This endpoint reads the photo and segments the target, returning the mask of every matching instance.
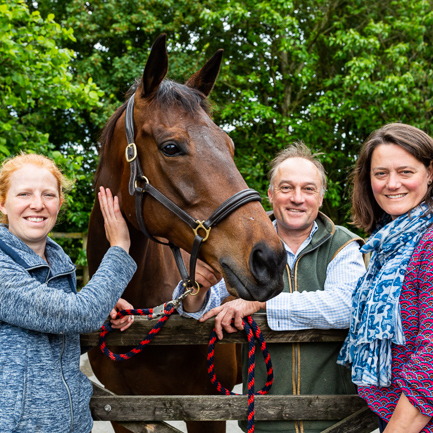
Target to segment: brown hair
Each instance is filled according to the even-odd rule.
[[[393,144],[401,147],[422,163],[425,167],[429,167],[433,158],[433,139],[424,132],[417,128],[406,124],[398,123],[390,123],[372,133],[363,144],[355,167],[351,176],[353,185],[352,198],[352,215],[353,223],[358,227],[363,229],[368,233],[372,233],[384,212],[377,203],[374,197],[371,185],[371,180],[370,176],[372,155],[375,148],[382,144]],[[429,213],[433,211],[433,204],[432,193],[433,185],[428,185],[427,193],[424,199],[429,209]]]
[[[63,201],[65,197],[65,190],[68,190],[73,183],[64,176],[54,162],[49,158],[45,156],[36,154],[25,154],[23,153],[14,157],[4,160],[1,166],[0,175],[0,203],[5,203],[10,186],[10,179],[13,173],[26,165],[32,165],[46,169],[56,178],[60,200]],[[8,223],[7,215],[0,214],[0,223]]]
[[[290,158],[302,158],[307,160],[311,162],[318,169],[321,181],[321,192],[322,196],[325,192],[327,187],[327,182],[326,173],[324,168],[321,162],[316,158],[322,153],[317,153],[313,154],[309,148],[301,141],[299,141],[290,145],[278,153],[271,163],[271,168],[268,174],[270,185],[271,192],[273,189],[273,185],[275,176],[279,166],[285,161]]]

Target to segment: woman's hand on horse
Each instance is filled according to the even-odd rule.
[[[246,301],[242,299],[235,299],[211,310],[202,316],[199,320],[202,322],[210,318],[215,316],[215,331],[219,340],[223,339],[223,329],[228,333],[233,333],[244,329],[243,322],[243,317],[251,315],[260,310],[266,308],[266,302],[250,301]]]
[[[109,188],[105,188],[101,186],[98,195],[99,202],[104,221],[104,226],[107,239],[111,246],[119,246],[129,253],[130,243],[130,237],[128,228],[126,222],[121,213],[117,195],[114,198]]]
[[[133,309],[133,306],[123,298],[120,298],[110,313],[111,320],[110,320],[112,328],[116,329],[120,329],[120,331],[123,331],[130,327],[134,321],[134,316],[126,316],[119,319],[115,319],[118,311]]]

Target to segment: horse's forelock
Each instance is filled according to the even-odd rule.
[[[186,109],[188,113],[193,114],[197,112],[199,108],[202,108],[209,116],[211,112],[210,103],[204,94],[198,90],[175,82],[170,80],[163,80],[157,90],[151,101],[156,107],[161,109],[175,105]]]
[[[154,95],[149,98],[149,103],[155,106],[155,108],[162,109],[172,106],[180,106],[187,110],[188,113],[195,114],[201,107],[210,117],[211,113],[210,103],[204,94],[198,90],[175,82],[170,80],[163,80]],[[100,161],[94,179],[98,179],[100,170],[103,165],[104,156],[113,135],[116,124],[118,120],[125,110],[130,97],[136,90],[139,85],[139,81],[135,81],[137,82],[130,88],[126,94],[126,100],[115,112],[111,117],[101,132],[99,140],[100,148]]]

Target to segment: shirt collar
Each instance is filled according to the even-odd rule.
[[[312,239],[312,238],[318,229],[318,225],[317,224],[314,220],[313,225],[311,231],[308,237],[304,241],[299,248],[296,253],[296,254],[293,253],[287,244],[283,241],[284,246],[286,250],[287,256],[287,263],[291,269],[302,251],[309,245]],[[278,234],[277,222],[275,219],[273,222],[274,227]]]

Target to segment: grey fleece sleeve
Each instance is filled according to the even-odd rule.
[[[40,283],[23,268],[12,260],[3,260],[0,267],[0,321],[31,330],[47,333],[84,333],[98,329],[102,324],[132,278],[137,266],[134,261],[121,247],[112,247],[106,253],[97,271],[87,285],[78,293],[68,293],[60,288]]]

